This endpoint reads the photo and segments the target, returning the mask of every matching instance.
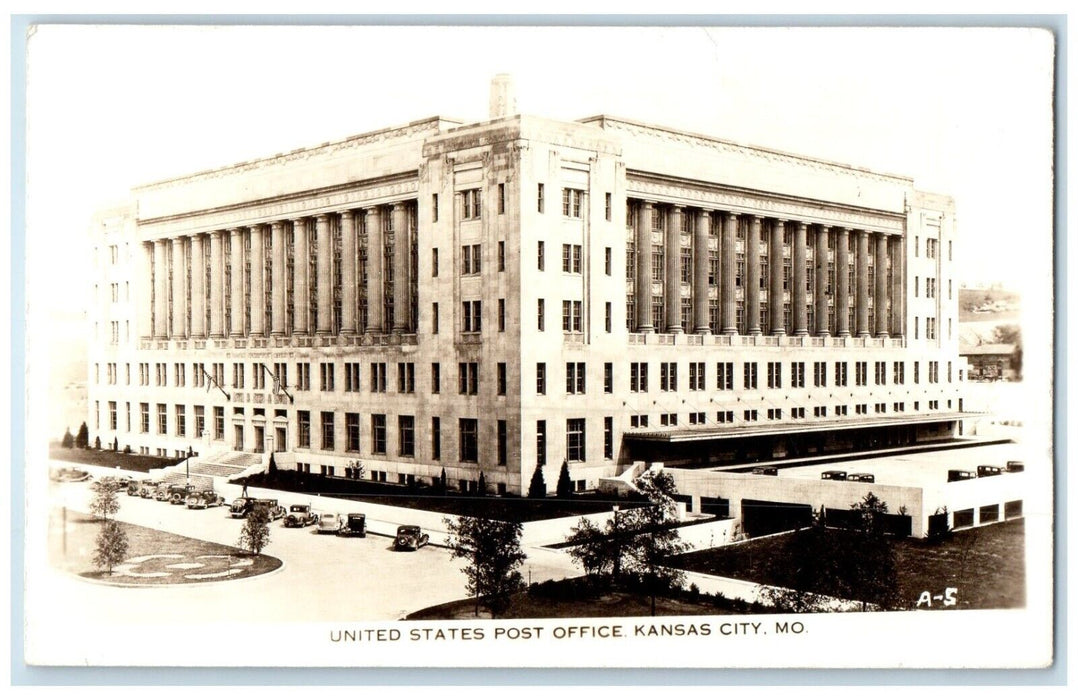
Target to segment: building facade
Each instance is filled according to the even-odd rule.
[[[917,191],[910,179],[605,116],[570,122],[507,114],[470,125],[436,117],[311,148],[135,188],[129,201],[99,214],[92,227],[96,281],[92,291],[89,426],[102,443],[149,454],[275,453],[278,466],[346,477],[362,461],[365,478],[404,483],[446,477],[453,488],[473,490],[481,472],[492,491],[520,494],[538,465],[552,488],[564,459],[577,488],[588,488],[639,459],[693,468],[946,439],[959,430],[962,413],[954,286],[955,220],[951,198]]]

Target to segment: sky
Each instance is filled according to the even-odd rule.
[[[63,290],[51,285],[28,292],[33,306],[72,310],[71,287],[84,286],[89,222],[94,209],[122,199],[133,186],[329,141],[438,114],[472,121],[486,119],[490,77],[502,71],[514,75],[520,112],[568,120],[604,113],[675,127],[732,140],[914,177],[918,187],[956,197],[962,262],[958,282],[998,281],[1020,290],[1044,283],[1051,261],[1051,136],[1052,45],[1050,34],[1015,29],[635,28],[245,27],[43,26],[29,40],[27,101],[28,225],[28,277],[63,279]]]

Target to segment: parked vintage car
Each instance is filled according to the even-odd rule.
[[[979,465],[977,468],[977,477],[984,477],[1000,475],[1003,473],[1003,468],[998,466],[990,465]]]
[[[346,537],[366,537],[366,518],[365,514],[359,513],[348,513],[345,519],[343,525],[338,531],[336,535]]]
[[[397,528],[397,533],[394,542],[394,548],[398,550],[407,550],[414,551],[423,546],[429,543],[429,535],[423,532],[419,526],[411,525],[402,525]]]
[[[80,482],[90,480],[91,476],[87,471],[71,468],[61,468],[50,471],[50,477],[53,481],[64,482]]]
[[[875,482],[875,478],[873,474],[869,473],[852,473],[847,475],[846,480],[858,482],[873,483]]]
[[[319,518],[317,524],[317,532],[320,534],[329,534],[327,533],[338,534],[343,524],[341,517],[335,513],[323,513]]]
[[[230,507],[230,516],[234,518],[245,518],[257,507],[262,506],[266,508],[269,516],[270,521],[276,520],[285,516],[285,509],[279,505],[276,499],[257,498],[247,497],[239,497],[233,501]]]
[[[159,481],[146,479],[141,482],[140,483],[139,497],[144,498],[151,499],[155,497],[157,491],[160,484]]]
[[[186,506],[190,509],[202,509],[224,505],[225,499],[212,490],[203,490],[190,493],[186,498]]]
[[[179,505],[184,504],[188,496],[196,491],[195,486],[188,484],[183,485],[177,484],[168,485],[167,491],[168,497],[168,502],[173,505]]]
[[[835,470],[828,470],[821,473],[821,480],[830,480],[845,481],[847,477],[847,473],[845,471]]]
[[[131,479],[128,483],[126,489],[126,493],[130,496],[139,496],[142,488],[143,482],[140,480]]]
[[[948,470],[948,482],[960,481],[965,480],[969,480],[977,478],[977,473],[973,471],[957,469]]]
[[[318,520],[317,514],[311,510],[310,504],[294,504],[289,507],[288,513],[284,516],[283,527],[306,527],[315,524]]]
[[[1013,473],[1016,472],[1024,472],[1024,462],[1015,460],[1011,460],[1006,462],[1005,471]]]
[[[761,475],[765,475],[774,476],[778,475],[778,469],[775,467],[756,467],[752,469],[752,474]]]

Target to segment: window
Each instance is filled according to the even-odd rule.
[[[478,392],[478,363],[474,362],[468,363],[459,363],[459,393],[463,395],[476,395]]]
[[[743,411],[743,420],[746,422],[752,422],[758,420],[758,410],[754,409],[748,409]]]
[[[835,386],[847,386],[848,382],[848,362],[835,362]]]
[[[582,329],[582,301],[577,301],[563,300],[563,332],[580,332]]]
[[[409,362],[407,363],[398,363],[398,393],[407,394],[411,394],[415,392],[415,367],[414,363]]]
[[[432,277],[438,277],[439,273],[439,251],[436,247],[432,249]],[[438,196],[434,195],[436,197]]]
[[[158,404],[157,407],[158,420],[157,433],[163,435],[167,434],[167,408],[166,404]]]
[[[306,391],[310,391],[310,363],[305,362],[301,363],[297,363],[297,390]]]
[[[499,466],[505,466],[507,463],[507,449],[508,445],[507,424],[507,420],[497,420],[497,462]]]
[[[677,392],[677,362],[662,362],[660,365],[660,391],[669,392]]]
[[[538,395],[546,395],[546,362],[540,362],[536,364],[536,390]]]
[[[498,214],[504,214],[505,212],[506,196],[504,183],[498,183]]]
[[[255,362],[252,366],[253,389],[260,391],[265,389],[265,377],[264,364]],[[325,391],[325,387],[323,387],[323,391]]]
[[[733,362],[718,362],[716,366],[717,372],[717,390],[733,390]]]
[[[461,247],[461,275],[467,275],[480,274],[481,270],[481,244],[473,244],[471,245],[465,245]]]
[[[612,333],[612,302],[605,302],[604,313],[605,311],[604,320],[604,328],[606,333]]]
[[[150,429],[150,412],[148,403],[140,403],[140,433],[149,433]]]
[[[545,270],[545,245],[544,241],[537,241],[537,268],[540,272]]]
[[[567,188],[563,188],[563,195],[562,200],[563,216],[574,218],[581,218],[582,202],[584,194],[583,190]]]
[[[332,451],[334,448],[334,413],[330,411],[323,411],[321,414],[321,449],[327,451]]]
[[[767,362],[767,384],[768,388],[782,388],[781,366],[781,362]]]
[[[461,191],[461,218],[464,220],[475,220],[481,218],[481,211],[482,203],[481,190],[477,188]]]
[[[498,332],[505,332],[506,320],[506,316],[505,299],[501,297],[498,301]]]
[[[360,391],[360,363],[356,362],[346,362],[344,366],[345,370],[345,392],[356,392]]]
[[[109,421],[109,429],[113,430],[117,430],[117,401],[108,401]],[[182,407],[177,405],[177,411],[178,415],[182,415]]]
[[[462,331],[466,333],[472,332],[477,333],[481,331],[481,301],[476,300],[474,301],[466,301],[462,302],[463,314],[463,320]]]
[[[507,381],[507,366],[505,362],[499,362],[497,365],[497,380],[496,384],[497,388],[497,393],[500,397],[506,395]]]
[[[545,187],[544,183],[537,183],[537,209],[538,213],[544,213],[545,207]]]
[[[613,417],[604,417],[604,459],[610,460],[613,459],[614,453],[613,426]]]
[[[386,363],[376,363],[372,362],[370,366],[371,382],[371,393],[385,393],[387,390],[387,368]]]
[[[499,241],[497,249],[498,251],[498,271],[505,271],[505,241]]]
[[[175,435],[181,437],[186,437],[186,407],[183,405],[175,405]],[[111,421],[112,429],[115,429],[115,402],[110,402]]]
[[[630,364],[630,391],[636,393],[644,393],[648,391],[648,363],[644,362],[634,362]]]
[[[604,364],[604,393],[608,394],[613,393],[613,363],[608,362]]]
[[[886,372],[886,363],[881,361],[877,361],[874,368],[875,374],[875,385],[886,385],[887,381]]]
[[[546,420],[538,420],[536,426],[536,462],[537,466],[544,466],[546,463]]]
[[[459,421],[459,458],[461,462],[467,462],[474,463],[478,462],[478,429],[477,425],[478,421],[475,419],[460,418]]]
[[[537,300],[537,327],[539,332],[545,331],[545,300],[541,298]]]
[[[608,221],[612,221],[612,194],[608,191],[605,195],[605,219]]]
[[[334,391],[334,363],[320,363],[320,389],[324,392],[330,392]]]
[[[584,362],[568,362],[566,365],[566,394],[584,394],[586,390],[585,380],[586,366]]]
[[[758,367],[756,362],[746,362],[744,366],[744,389],[756,389],[758,385]]]
[[[358,452],[360,449],[360,415],[357,413],[346,413],[346,451],[353,452]]]
[[[805,362],[791,362],[791,388],[804,388],[805,384]]]
[[[567,460],[570,462],[584,462],[586,455],[586,446],[585,419],[581,418],[567,419],[566,424],[566,442]]]
[[[814,386],[819,387],[823,387],[827,385],[826,364],[825,362],[814,362]]]
[[[705,378],[705,362],[689,362],[689,391],[701,391],[705,390],[706,383]]]
[[[387,445],[386,422],[386,416],[383,414],[372,414],[371,419],[371,425],[372,453],[382,455],[386,454]]]
[[[678,423],[678,418],[677,414],[671,413],[665,413],[660,415],[660,426],[676,426]]]
[[[398,416],[398,455],[406,457],[415,457],[415,448],[414,441],[415,435],[414,416],[403,416]]]
[[[649,422],[647,415],[632,415],[630,418],[630,428],[638,428],[647,427]]]
[[[431,394],[440,394],[440,363],[434,362],[431,366]]]
[[[612,249],[606,246],[604,254],[604,271],[606,276],[612,276]]]
[[[439,202],[438,197],[440,196],[436,193],[432,195],[432,222],[437,222],[439,213]]]
[[[176,387],[185,387],[185,365],[182,363],[174,363],[174,379]],[[114,363],[110,363],[109,368],[109,384],[116,384],[116,366]]]
[[[441,456],[441,442],[440,417],[432,417],[431,422],[431,437],[432,459],[436,460],[440,460]]]
[[[854,362],[855,366],[855,382],[856,386],[867,386],[867,362],[863,361]]]
[[[224,407],[214,407],[214,421],[215,439],[219,440],[223,440],[225,431],[224,414]]]
[[[580,273],[582,269],[582,246],[578,245],[563,244],[563,272],[570,273]]]
[[[432,334],[438,334],[439,332],[440,321],[439,314],[439,306],[438,302],[432,302]]]
[[[892,373],[893,377],[893,383],[899,385],[904,384],[904,374],[905,362],[895,361],[893,365]]]

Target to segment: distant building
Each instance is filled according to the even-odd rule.
[[[961,345],[959,353],[961,357],[966,359],[968,363],[968,377],[970,381],[984,381],[1015,380],[1018,373],[1011,367],[1016,347],[1014,344],[983,344],[970,346]]]

